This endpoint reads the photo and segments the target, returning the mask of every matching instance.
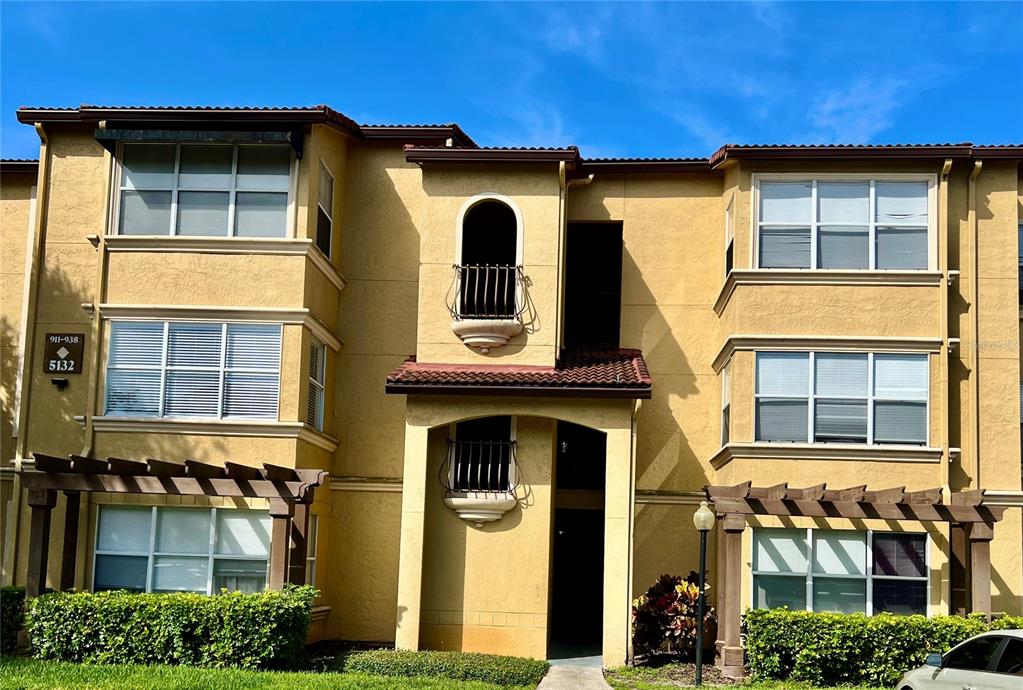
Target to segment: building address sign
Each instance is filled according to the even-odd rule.
[[[84,350],[84,334],[78,333],[47,333],[45,342],[43,368],[43,374],[80,374],[82,370],[82,362]]]

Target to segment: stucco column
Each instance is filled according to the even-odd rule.
[[[634,485],[634,471],[631,428],[607,430],[605,495],[603,641],[602,648],[603,664],[610,667],[623,665],[627,660],[631,627],[631,608],[630,573],[632,565],[632,532]]]
[[[397,608],[395,643],[397,649],[417,650],[419,646],[420,617],[423,570],[423,550],[425,519],[425,505],[428,457],[427,453],[429,428],[406,424],[402,496]]]
[[[724,538],[719,548],[723,553],[723,570],[718,576],[719,587],[723,584],[724,607],[719,611],[717,648],[719,653],[718,666],[726,676],[740,676],[743,672],[743,653],[740,636],[741,616],[742,542],[742,536],[746,526],[745,516],[738,514],[726,514],[721,521],[721,533]]]

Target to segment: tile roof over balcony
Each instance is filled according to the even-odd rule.
[[[581,349],[565,351],[554,367],[523,365],[418,363],[413,356],[389,374],[386,383],[386,392],[399,394],[467,394],[650,398],[652,382],[640,349]]]

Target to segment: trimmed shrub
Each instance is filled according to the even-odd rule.
[[[53,593],[34,598],[28,603],[26,625],[35,657],[41,659],[91,663],[178,664],[206,667],[279,668],[293,661],[303,650],[308,630],[315,588],[303,586],[252,594],[228,593],[212,596],[191,593],[137,594],[122,591],[94,593]]]
[[[427,677],[439,677],[463,681],[480,681],[500,685],[537,685],[551,667],[547,661],[516,657],[447,651],[426,651],[373,650],[350,652],[339,659],[337,671],[358,672],[382,676]]]
[[[987,624],[982,614],[967,617],[878,614],[870,617],[860,614],[816,613],[783,609],[747,611],[745,618],[747,659],[751,675],[758,679],[794,680],[821,686],[847,685],[892,686],[906,670],[923,665],[925,656],[931,652],[944,652],[967,638],[988,630],[1019,627],[1023,618],[1006,617]]]
[[[698,632],[697,623],[699,591],[699,579],[694,570],[687,577],[665,574],[660,576],[645,594],[634,600],[632,609],[633,627],[633,645],[636,652],[642,654],[650,654],[663,651],[681,656],[685,660],[694,659]],[[704,633],[705,649],[713,646],[717,629],[717,621],[714,609],[708,605],[705,610],[704,623]]]
[[[3,586],[0,590],[0,653],[8,654],[15,650],[17,644],[18,632],[23,628],[24,616],[25,590],[21,587]]]

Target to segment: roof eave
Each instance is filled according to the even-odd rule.
[[[0,160],[0,174],[37,174],[38,170],[38,160]]]
[[[579,172],[583,174],[596,173],[610,174],[641,173],[706,173],[712,171],[709,160],[705,159],[687,161],[653,160],[592,161],[594,160],[580,159]]]
[[[889,159],[954,158],[969,158],[974,155],[975,147],[971,144],[904,146],[811,146],[804,147],[790,146],[738,146],[729,144],[718,149],[710,158],[710,167],[716,169],[734,160],[866,160]]]
[[[500,385],[465,385],[387,382],[384,390],[388,394],[407,394],[506,396],[555,397],[630,399],[651,399],[651,387],[556,386]]]
[[[577,149],[493,149],[438,147],[434,148],[418,147],[406,147],[406,161],[413,163],[508,163],[531,164],[559,163],[563,162],[575,164],[579,163],[579,154]]]

